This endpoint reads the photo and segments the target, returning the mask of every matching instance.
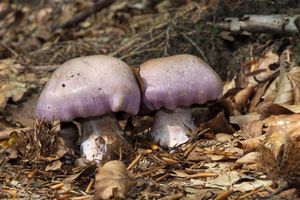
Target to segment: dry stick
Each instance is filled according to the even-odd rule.
[[[127,170],[129,170],[136,165],[142,156],[142,154],[139,154],[131,163],[127,168]]]
[[[241,18],[233,17],[225,18],[225,22],[217,23],[216,26],[222,30],[231,31],[235,33],[239,33],[242,34],[246,32],[255,33],[268,33],[273,34],[275,33],[285,35],[294,35],[299,33],[299,31],[296,24],[299,19],[300,15],[289,16],[285,15],[245,15]]]
[[[165,56],[169,56],[168,52],[168,48],[170,45],[170,41],[169,43],[170,37],[170,29],[171,25],[170,24],[167,28],[166,33],[166,38],[165,42],[166,40],[164,48],[164,54]]]
[[[136,37],[126,43],[120,48],[116,51],[110,54],[110,56],[114,56],[126,49],[133,45],[134,43],[140,40],[141,40],[141,38],[137,36],[139,36],[138,34]]]
[[[225,200],[234,192],[231,190],[229,191],[223,191],[219,193],[218,192],[218,196],[214,199],[217,200]]]
[[[165,27],[165,26],[169,25],[172,20],[176,18],[178,18],[178,16],[175,16],[175,17],[165,22],[161,23],[154,27],[150,30],[142,34],[140,34],[136,35],[133,39],[128,42],[123,46],[116,51],[110,54],[111,56],[115,56],[116,55],[122,51],[128,48],[136,42],[140,40],[141,40],[142,37],[148,34],[150,34],[154,31]],[[165,34],[169,35],[166,31],[163,31],[153,38],[148,41],[143,43],[140,45],[139,45],[132,50],[133,51],[130,55],[126,55],[121,58],[121,59],[125,58],[145,52],[145,50],[143,51],[137,51],[143,48],[147,45],[150,44],[155,41],[159,38],[163,36]],[[169,29],[170,25],[168,28]]]
[[[149,49],[147,49],[136,52],[130,53],[132,54],[125,55],[119,58],[121,59],[121,60],[132,56],[141,54],[142,53],[148,52],[159,51],[159,49],[153,48]]]
[[[85,191],[85,193],[89,193],[94,183],[94,179],[91,179]]]
[[[94,195],[86,195],[82,196],[71,198],[71,200],[81,200],[90,199],[94,198]]]
[[[256,193],[258,193],[264,188],[262,187],[260,188],[255,189],[244,195],[240,197],[239,198],[239,199],[243,199],[248,197]]]
[[[188,147],[188,148],[184,153],[184,157],[188,157],[188,156],[194,149],[198,144],[198,142],[195,142],[194,144]]]
[[[158,170],[162,168],[163,167],[155,167],[155,168],[143,173],[137,175],[136,178],[142,177],[150,174],[157,171]]]
[[[200,47],[191,39],[184,33],[182,33],[182,36],[195,47],[202,57],[205,62],[209,62],[208,61]]]
[[[76,15],[71,19],[64,23],[54,28],[55,29],[62,28],[62,29],[71,27],[83,21],[87,18],[94,13],[101,11],[103,9],[114,2],[114,0],[98,0],[96,3],[87,10],[83,12]]]
[[[167,173],[163,175],[156,179],[156,182],[158,182],[166,178],[167,177],[171,176],[169,175],[171,174]]]
[[[167,197],[163,198],[160,199],[162,200],[175,200],[180,198],[184,196],[182,193],[177,193],[172,196]]]
[[[11,48],[3,43],[4,42],[0,42],[0,45],[4,47],[6,49],[13,55],[17,57],[19,56],[19,54]]]
[[[63,183],[60,183],[50,186],[51,189],[59,189],[63,187],[65,185]]]

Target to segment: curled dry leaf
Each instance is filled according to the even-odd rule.
[[[219,112],[215,117],[206,123],[205,122],[204,128],[210,128],[211,131],[216,134],[219,133],[226,133],[233,134],[235,130],[233,128],[229,123],[224,114],[224,112]]]
[[[248,112],[255,112],[257,110],[257,106],[261,101],[262,98],[265,93],[267,88],[268,88],[269,84],[269,82],[264,82],[266,83],[259,84],[256,88],[254,94],[254,95],[251,100],[248,107]]]
[[[258,110],[262,113],[269,115],[276,114],[299,113],[300,111],[299,107],[300,101],[300,67],[294,67],[288,72],[282,72],[279,79],[274,80],[266,91],[265,95],[262,98],[265,100],[258,105]],[[276,85],[279,87],[274,88],[274,85]]]
[[[281,104],[291,104],[294,102],[293,89],[291,82],[291,81],[288,76],[288,74],[287,72],[283,72],[280,76],[279,79],[279,83],[276,94],[274,101],[274,103]]]
[[[286,164],[287,159],[287,155],[289,154],[292,147],[292,142],[290,137],[288,133],[284,129],[275,127],[270,130],[270,133],[272,134],[268,134],[267,138],[264,144],[263,145],[265,148],[270,150],[273,154],[277,164],[277,166],[281,168],[282,167]]]
[[[229,122],[232,124],[236,124],[241,128],[250,123],[256,120],[260,120],[261,116],[260,114],[256,113],[249,113],[245,115],[231,116],[230,115]]]
[[[268,52],[259,59],[257,63],[254,62],[251,66],[250,73],[251,74],[253,74],[253,76],[250,76],[248,81],[249,83],[249,85],[256,85],[260,82],[262,82],[270,78],[276,71],[278,67],[279,57],[278,55],[270,51],[271,52]]]
[[[128,192],[132,187],[136,185],[136,182],[133,177],[126,168],[125,164],[120,161],[114,160],[115,161],[110,161],[105,164],[104,166],[99,168],[96,176],[95,193],[95,198],[98,199],[112,199],[110,198],[119,199],[125,199]]]
[[[46,166],[45,171],[51,171],[60,170],[62,165],[62,162],[59,160],[57,160],[51,163]]]
[[[263,134],[263,136],[252,138],[247,139],[242,141],[239,141],[239,147],[240,145],[244,152],[245,153],[253,152],[258,150],[262,143],[262,140],[266,138],[265,137]]]
[[[247,154],[237,160],[236,159],[236,163],[245,164],[254,164],[259,162],[261,155],[261,153],[259,152],[251,152]]]
[[[261,147],[259,151],[262,155],[261,159],[261,168],[268,174],[270,178],[277,180],[277,179],[281,179],[286,180],[290,187],[299,187],[300,181],[300,176],[299,172],[300,168],[300,146],[299,141],[292,137],[290,135],[287,131],[279,128],[271,129],[270,133]]]
[[[248,114],[248,115],[232,117],[231,118],[230,120],[231,122],[239,125],[243,134],[245,138],[253,138],[258,137],[263,134],[267,132],[273,127],[281,128],[289,132],[298,128],[299,128],[300,124],[300,114],[284,115],[277,115],[271,116],[263,120],[259,120],[256,115]],[[253,121],[250,120],[253,119]]]
[[[247,106],[250,96],[253,94],[254,88],[254,87],[247,87],[243,89],[234,96],[233,100],[235,104],[235,109],[239,111],[240,113],[244,111]]]

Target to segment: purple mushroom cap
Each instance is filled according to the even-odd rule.
[[[144,63],[140,67],[140,76],[142,80],[142,86],[144,91],[143,98],[143,104],[150,110],[158,110],[163,107],[167,109],[172,110],[179,106],[189,106],[193,104],[203,104],[211,100],[215,100],[222,95],[223,84],[219,76],[211,67],[198,57],[192,55],[182,54],[183,55],[178,55],[150,60]]]
[[[119,59],[103,55],[97,55],[95,56],[91,56],[75,58],[63,64],[53,73],[50,79],[47,83],[40,96],[36,109],[36,115],[37,119],[44,119],[47,121],[58,120],[65,121],[69,121],[77,117],[83,118],[103,115],[109,112],[114,112],[123,111],[132,114],[136,114],[138,111],[140,103],[140,91],[134,74],[129,66]]]

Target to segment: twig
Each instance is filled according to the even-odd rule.
[[[147,49],[131,53],[127,55],[125,55],[121,57],[120,58],[120,59],[124,59],[132,56],[139,55],[139,54],[147,52],[160,51],[160,49],[152,48],[151,49]]]
[[[71,27],[83,21],[87,18],[94,13],[101,11],[101,10],[114,2],[114,0],[98,0],[96,3],[87,10],[74,16],[73,18],[62,24],[55,27],[53,28],[55,29],[63,28],[61,29],[63,29]]]
[[[137,156],[131,163],[127,168],[129,170],[136,165],[142,156],[142,154],[141,154]]]
[[[6,49],[13,55],[17,57],[19,56],[19,54],[11,48],[6,45],[2,42],[0,42],[1,46],[2,46]]]
[[[205,62],[208,62],[206,57],[205,56],[203,52],[197,44],[184,33],[182,33],[182,36],[192,44],[197,50],[198,51]]]
[[[234,17],[230,18],[226,18],[224,22],[217,23],[216,26],[220,29],[242,34],[245,33],[265,33],[287,35],[294,35],[299,33],[296,23],[299,21],[300,15],[291,16],[285,15],[245,15],[240,18]]]
[[[88,185],[85,190],[85,193],[89,193],[94,183],[94,179],[91,179]]]

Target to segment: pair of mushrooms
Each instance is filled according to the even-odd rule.
[[[36,109],[36,119],[49,121],[58,120],[65,122],[80,118],[82,135],[81,152],[88,160],[101,161],[106,150],[107,135],[113,135],[123,139],[123,133],[119,127],[117,120],[114,113],[121,111],[134,115],[138,113],[140,109],[146,109],[149,111],[153,111],[157,110],[150,133],[156,142],[165,147],[173,147],[185,143],[188,139],[186,132],[194,128],[191,111],[188,107],[193,104],[202,104],[220,97],[222,92],[222,82],[220,78],[209,65],[196,56],[184,54],[150,60],[140,65],[139,78],[136,78],[131,68],[125,63],[119,59],[103,55],[99,55],[76,58],[65,63],[54,72],[41,94]],[[137,80],[140,82],[141,90],[140,89]]]

